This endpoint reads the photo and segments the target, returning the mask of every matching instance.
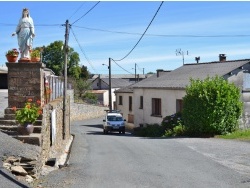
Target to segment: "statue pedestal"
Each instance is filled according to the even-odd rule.
[[[44,99],[44,71],[45,65],[42,63],[30,63],[25,62],[21,63],[6,63],[6,64],[8,68],[8,107],[11,108],[14,106],[18,108],[22,108],[27,100],[27,99],[31,98],[34,101],[40,100],[43,105]]]

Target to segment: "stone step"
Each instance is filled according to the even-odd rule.
[[[15,125],[11,126],[0,125],[0,130],[5,133],[9,135],[15,135],[19,134],[17,132],[17,127],[19,127]],[[41,126],[34,126],[34,131],[32,132],[37,133],[41,133]]]
[[[0,125],[10,125],[8,126],[18,125],[19,124],[16,120],[12,120],[0,119]],[[34,123],[35,127],[37,124],[37,126],[41,126],[42,124],[42,120],[38,120]]]
[[[33,133],[29,135],[22,135],[12,136],[12,137],[21,141],[21,142],[30,144],[40,146],[41,144],[41,134]]]

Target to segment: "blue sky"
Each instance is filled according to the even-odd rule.
[[[57,40],[64,41],[65,29],[63,25],[68,18],[70,24],[72,24],[69,39],[69,46],[79,53],[81,61],[80,64],[87,66],[90,72],[96,74],[108,74],[107,66],[102,66],[102,64],[108,64],[108,58],[119,60],[126,56],[138,41],[153,17],[161,2],[157,1],[102,1],[92,10],[88,14],[84,16],[98,1],[76,1],[72,2],[68,1],[44,1],[40,2],[32,1],[15,2],[7,1],[0,1],[0,66],[4,66],[6,61],[5,52],[12,48],[18,48],[16,37],[11,37],[11,33],[15,31],[16,26],[21,15],[22,8],[29,8],[30,14],[34,21],[36,36],[34,40],[33,47],[46,46]],[[165,1],[158,13],[153,22],[140,42],[128,57],[123,60],[116,63],[112,62],[112,74],[134,74],[135,62],[137,65],[137,73],[156,72],[157,69],[172,70],[177,68],[183,65],[182,55],[176,55],[176,49],[180,49],[184,54],[184,63],[195,63],[195,57],[200,56],[200,62],[204,62],[217,61],[219,54],[226,54],[227,60],[246,59],[250,59],[250,2],[246,1],[223,1],[219,2],[215,1]]]

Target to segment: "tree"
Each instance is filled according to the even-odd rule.
[[[56,41],[45,47],[44,47],[42,55],[42,60],[46,65],[46,67],[51,69],[51,70],[55,72],[55,74],[60,76],[64,75],[64,52],[63,47],[64,45],[62,41]],[[78,53],[74,51],[74,49],[69,47],[68,57],[67,74],[69,76],[78,79],[82,77],[82,69],[79,65],[80,60],[79,55]]]
[[[81,76],[80,77],[86,80],[89,79],[90,75],[90,74],[87,69],[87,67],[83,65],[81,68]]]
[[[62,50],[63,46],[63,42],[61,41],[56,41],[52,43],[51,44],[44,48],[42,55],[42,62],[46,64],[46,67],[50,69],[57,75],[63,75],[63,70],[64,70],[63,66],[64,60],[64,51]]]
[[[210,78],[208,77],[204,80],[196,80],[192,79],[190,80],[191,84],[186,88],[186,95],[183,99],[183,116],[184,124],[188,130],[189,134],[196,136],[207,135],[224,134],[235,131],[238,127],[238,120],[242,112],[242,103],[240,100],[240,89],[233,84],[227,81],[220,77],[216,76],[215,78]]]

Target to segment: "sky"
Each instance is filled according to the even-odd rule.
[[[111,74],[120,74],[141,74],[151,72],[156,72],[157,69],[169,70],[173,70],[185,64],[196,63],[195,57],[200,57],[200,63],[214,61],[218,61],[220,54],[226,54],[227,60],[250,59],[250,2],[246,1],[165,1],[160,8],[161,1],[99,1],[56,1],[0,1],[0,66],[5,66],[6,60],[5,54],[9,49],[18,48],[16,36],[12,37],[11,35],[14,31],[21,16],[22,9],[27,7],[30,11],[30,15],[34,22],[36,35],[33,42],[33,47],[47,46],[55,41],[65,41],[65,23],[68,19],[70,26],[69,40],[68,45],[76,51],[80,56],[80,65],[87,66],[89,72],[93,74],[108,74],[108,70],[109,58],[111,58]]]

